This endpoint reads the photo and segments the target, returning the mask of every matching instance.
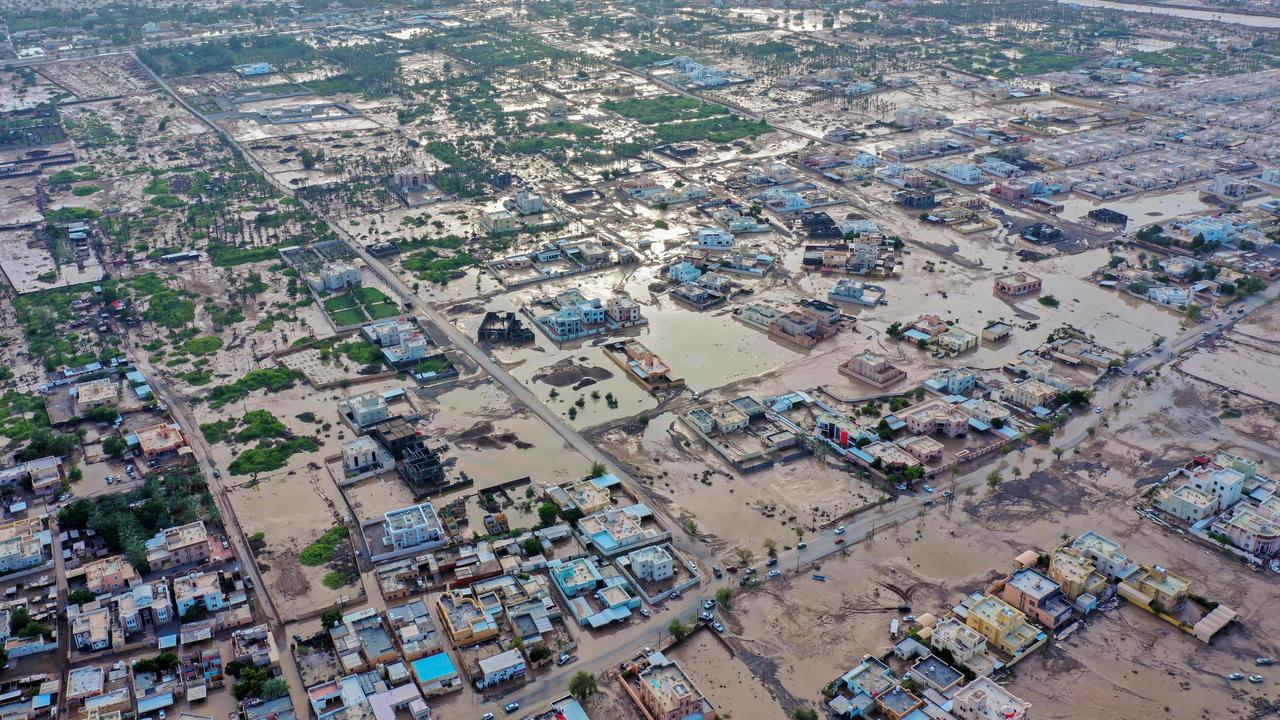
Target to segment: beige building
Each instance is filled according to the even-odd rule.
[[[1002,294],[1015,297],[1030,294],[1041,290],[1043,282],[1041,278],[1025,272],[1016,272],[998,277],[995,282],[995,289]]]
[[[207,562],[210,556],[209,539],[203,521],[197,521],[184,525],[165,529],[146,543],[148,564],[152,571],[172,568],[189,564],[201,564]]]
[[[978,677],[967,685],[959,689],[953,697],[952,714],[959,720],[1027,720],[1030,704],[1022,700],[986,677]]]
[[[899,446],[918,461],[927,464],[938,462],[943,458],[944,446],[932,438],[922,435],[917,435],[897,442]]]
[[[645,710],[653,720],[680,720],[698,714],[705,720],[715,720],[715,710],[698,689],[694,683],[678,664],[665,658],[660,654],[650,655],[650,666],[640,672],[636,680],[631,685]]]
[[[1055,549],[1050,556],[1049,577],[1060,585],[1063,593],[1069,600],[1074,601],[1084,594],[1090,594],[1100,599],[1106,591],[1107,583],[1106,577],[1096,571],[1094,562],[1071,547]]]
[[[1046,407],[1055,400],[1058,393],[1057,389],[1043,382],[1033,379],[1026,379],[1009,386],[1001,391],[1001,399],[1028,410],[1038,407]]]
[[[107,593],[115,593],[139,583],[141,579],[135,569],[127,562],[123,556],[116,555],[87,563],[84,567],[84,573],[87,589],[96,595]]]
[[[966,433],[969,426],[969,416],[957,407],[937,398],[908,411],[904,418],[911,432],[917,435],[928,435],[940,433],[950,437],[957,437]]]
[[[1155,610],[1157,608],[1165,612],[1171,612],[1180,608],[1185,604],[1190,584],[1188,580],[1160,566],[1141,566],[1117,585],[1117,593],[1135,604]]]
[[[879,388],[885,388],[895,384],[905,379],[906,373],[891,363],[883,356],[872,352],[866,351],[851,358],[839,366],[839,372],[844,375]]]
[[[959,354],[977,347],[979,336],[955,324],[944,332],[936,336],[935,340],[938,347],[949,354]]]
[[[1019,654],[1035,643],[1040,633],[1037,629],[1027,623],[1025,614],[1009,605],[994,595],[988,595],[968,609],[966,620],[967,625],[985,637],[989,644],[1010,655]]]

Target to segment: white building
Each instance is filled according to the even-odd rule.
[[[391,467],[391,460],[387,453],[372,437],[359,437],[342,444],[343,465],[345,472],[349,475],[355,475],[385,469]]]
[[[423,546],[434,547],[444,545],[445,540],[440,521],[431,503],[423,503],[385,513],[384,544],[399,550]]]
[[[341,418],[355,430],[360,430],[390,417],[390,410],[386,402],[379,393],[367,392],[358,395],[338,400],[337,407]]]
[[[704,249],[723,250],[731,249],[734,244],[734,236],[728,231],[722,228],[710,227],[702,227],[697,230],[696,235],[696,242],[697,246]]]
[[[514,204],[519,215],[531,215],[541,213],[545,210],[545,202],[543,197],[539,194],[522,190],[516,193],[514,200]]]
[[[658,582],[674,577],[674,560],[670,552],[661,546],[651,546],[634,551],[628,554],[632,572],[636,578],[649,582]]]
[[[348,262],[338,261],[325,263],[315,270],[305,275],[305,279],[311,288],[317,292],[332,292],[361,284],[361,268]]]

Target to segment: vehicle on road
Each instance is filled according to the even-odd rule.
[[[697,572],[697,567],[696,563],[692,561],[688,561],[686,564],[687,568],[692,572],[695,573]]]
[[[651,611],[647,608],[641,608],[639,611],[643,617],[651,617]]]
[[[1274,664],[1274,659],[1266,656],[1262,656],[1255,659],[1255,664],[1259,666],[1269,666]]]
[[[931,494],[935,492],[935,488],[927,484],[922,486],[924,492]]]
[[[714,630],[719,633],[723,633],[725,629],[723,625],[718,621],[711,623]]]
[[[768,571],[767,578],[775,578],[780,577],[782,571],[775,569]]]
[[[1102,412],[1102,408],[1100,407],[1095,407],[1094,410],[1094,414],[1101,414]]]
[[[712,570],[715,578],[723,578],[723,571],[720,566],[713,566]]]
[[[649,655],[653,654],[653,649],[650,647],[646,646],[643,650],[644,655],[648,656]]]
[[[771,567],[775,566],[779,563],[777,557],[770,557],[766,562],[766,566]]]
[[[948,489],[949,490],[944,490],[942,494],[943,496],[949,498],[953,496],[953,492],[952,491]]]
[[[509,714],[516,712],[520,708],[520,704],[517,702],[512,702],[504,706],[505,712]]]
[[[846,527],[842,525],[837,527],[834,531],[833,535],[843,535],[846,531]]]
[[[570,654],[565,653],[560,655],[557,659],[556,663],[561,666],[572,662],[578,658]]]
[[[215,469],[212,474],[215,479],[220,479],[221,476],[220,471]]]
[[[838,538],[834,541],[836,545],[840,545],[844,543],[844,538]]]
[[[1249,683],[1259,684],[1263,682],[1264,680],[1263,676],[1258,674],[1253,674],[1248,677]]]
[[[709,610],[716,606],[716,601],[713,599],[708,599],[704,601],[703,606],[704,609]]]
[[[1246,676],[1241,672],[1234,672],[1227,675],[1227,679],[1232,681],[1236,681],[1243,680]]]
[[[812,578],[818,581],[822,582],[826,582],[826,576],[822,574],[812,573]]]
[[[797,544],[797,550],[802,550],[808,547],[807,542],[802,541]]]

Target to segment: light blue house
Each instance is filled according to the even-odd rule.
[[[702,274],[698,268],[688,261],[682,261],[671,265],[668,269],[668,277],[672,280],[679,283],[688,283],[697,280]]]

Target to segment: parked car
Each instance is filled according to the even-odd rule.
[[[840,545],[844,543],[844,538],[838,538],[834,541],[836,545]]]
[[[647,618],[651,616],[651,611],[647,608],[641,607],[639,612],[642,616]]]
[[[494,720],[495,715],[491,712],[487,712],[482,716],[482,720]]]
[[[766,562],[766,566],[771,567],[775,566],[779,563],[777,557],[770,557]]]
[[[686,565],[691,572],[696,573],[697,571],[697,567],[696,563],[692,561],[687,561]]]
[[[948,489],[949,490],[944,490],[942,494],[943,496],[949,498],[953,496],[953,492],[952,491]]]
[[[716,606],[716,601],[713,599],[708,599],[703,602],[703,609],[710,610]]]
[[[1259,684],[1263,682],[1264,680],[1263,676],[1258,674],[1253,674],[1248,677],[1249,683]]]
[[[556,664],[561,666],[569,663],[575,660],[576,658],[569,654],[565,653],[560,655],[557,659]]]
[[[1235,681],[1243,680],[1246,676],[1241,672],[1232,672],[1227,677],[1228,680]]]
[[[700,620],[709,622],[713,620],[714,616],[712,612],[704,610],[699,615]]]
[[[802,550],[808,547],[807,542],[801,541],[796,546],[798,550]]]
[[[781,573],[778,569],[773,569],[768,572],[767,577],[770,578],[775,578],[780,577]]]
[[[719,621],[716,621],[711,624],[714,630],[719,633],[723,633],[725,628]]]
[[[846,527],[842,525],[837,527],[834,531],[833,535],[843,535],[846,531]]]
[[[1269,666],[1274,664],[1274,659],[1266,656],[1258,657],[1255,661],[1256,665],[1261,666]]]
[[[716,578],[723,578],[723,569],[719,566],[713,566],[713,573]]]
[[[935,488],[927,484],[926,484],[921,487],[925,492],[931,494],[935,492]]]
[[[509,714],[516,712],[520,706],[518,702],[512,702],[504,706],[505,712]]]

